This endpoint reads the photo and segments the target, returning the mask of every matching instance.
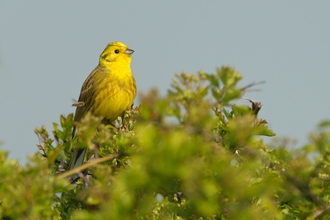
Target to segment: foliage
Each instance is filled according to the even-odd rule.
[[[322,122],[318,131],[310,135],[310,142],[298,150],[287,150],[285,142],[276,146],[267,146],[263,141],[262,136],[275,136],[274,132],[267,127],[267,121],[259,118],[255,109],[234,104],[235,100],[241,99],[249,86],[239,88],[238,83],[243,78],[241,74],[229,67],[218,68],[215,75],[202,72],[196,74],[177,74],[166,97],[161,97],[155,89],[140,97],[140,106],[127,111],[124,118],[117,121],[117,128],[102,124],[102,119],[87,115],[77,126],[78,132],[72,140],[73,115],[61,116],[59,124],[54,123],[52,138],[44,127],[34,130],[42,143],[39,146],[40,152],[35,155],[26,166],[22,167],[15,161],[7,159],[7,153],[0,151],[0,216],[4,219],[319,219],[330,219],[326,214],[330,211],[329,198],[330,183],[329,179],[330,145],[328,129],[330,122]],[[81,178],[74,184],[70,184],[68,180],[70,173],[66,171],[73,148],[88,148],[87,161],[80,170]]]

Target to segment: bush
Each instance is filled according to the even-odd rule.
[[[253,85],[239,87],[238,83],[242,78],[241,74],[229,67],[218,68],[215,75],[202,72],[195,74],[177,74],[166,97],[161,97],[155,89],[140,97],[141,105],[126,112],[124,119],[117,120],[117,127],[101,124],[101,119],[88,114],[77,126],[78,132],[72,140],[73,115],[61,116],[59,124],[54,123],[52,138],[44,127],[34,130],[43,144],[39,146],[39,151],[25,167],[20,167],[16,161],[8,160],[5,152],[0,151],[0,216],[4,219],[306,219],[329,218],[326,214],[330,211],[329,200],[329,165],[330,153],[328,129],[330,122],[320,123],[320,130],[310,135],[310,143],[297,150],[287,150],[285,142],[275,146],[267,146],[263,141],[262,136],[275,136],[274,132],[267,127],[267,121],[257,117],[262,104],[250,99],[253,107],[233,105],[234,101],[242,98],[247,89]],[[66,172],[74,148],[88,148],[87,162],[79,169],[81,178],[74,184],[69,183],[68,178],[74,171]]]

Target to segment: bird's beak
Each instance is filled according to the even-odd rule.
[[[133,54],[134,52],[134,50],[128,48],[124,53],[127,54]]]

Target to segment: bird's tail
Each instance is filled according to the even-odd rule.
[[[75,149],[71,159],[70,164],[68,168],[68,171],[76,168],[82,165],[84,161],[85,155],[87,151],[87,149]],[[77,173],[70,177],[70,181],[73,182],[75,182],[79,177]],[[76,130],[76,126],[75,128],[74,126],[72,134],[72,140],[75,136]]]
[[[85,155],[87,150],[85,149],[76,149],[73,154],[72,158],[71,159],[70,165],[68,169],[69,170],[75,169],[76,168],[82,165],[84,161]],[[78,174],[73,174],[75,175],[71,176],[70,180],[74,182],[75,181],[79,178]]]

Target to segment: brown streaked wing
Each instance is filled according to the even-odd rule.
[[[85,104],[82,106],[77,106],[75,114],[74,121],[79,121],[90,109],[93,103],[94,87],[93,88],[94,78],[98,71],[99,72],[102,67],[98,66],[90,73],[90,74],[85,81],[82,86],[78,102],[82,102]]]

